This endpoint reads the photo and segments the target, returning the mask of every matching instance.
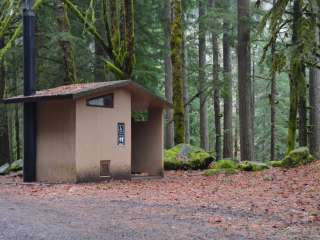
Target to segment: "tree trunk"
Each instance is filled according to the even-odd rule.
[[[124,62],[124,66],[123,66],[125,74],[128,79],[131,79],[133,75],[133,69],[135,57],[135,53],[134,44],[135,40],[134,31],[134,11],[133,0],[124,0],[125,30],[125,37],[126,55]]]
[[[234,140],[234,159],[238,161],[239,161],[238,155],[239,149],[238,141],[239,131],[239,118],[235,118],[235,125],[234,123],[235,127]],[[236,116],[239,116],[239,97],[237,93],[236,96],[236,107],[235,105]]]
[[[182,45],[183,47],[182,52],[183,70],[183,74],[184,94],[184,104],[185,118],[184,116],[185,124],[185,143],[190,144],[190,105],[188,104],[189,100],[189,80],[187,68],[189,59],[187,46],[186,45],[186,31],[185,33],[186,25],[186,20],[187,22],[185,11],[187,3],[187,1],[186,0],[182,0],[182,4],[183,20],[182,18],[183,24],[183,40]]]
[[[183,54],[182,58],[183,64],[183,71],[184,91],[184,96],[185,124],[185,143],[189,144],[190,142],[190,118],[189,114],[190,108],[188,103],[189,99],[189,85],[188,81],[187,70],[188,58],[187,49],[185,45],[186,41],[185,37],[185,33],[183,31],[183,48],[182,52]]]
[[[310,133],[309,137],[310,151],[313,156],[317,159],[320,159],[320,70],[317,68],[311,68],[309,76],[310,76],[309,96],[310,98]],[[316,24],[315,29],[316,39],[318,44],[320,43],[319,36],[319,28]],[[315,13],[318,13],[319,7],[315,2]],[[316,23],[320,23],[318,15]],[[318,57],[316,62],[320,62],[320,58]]]
[[[183,78],[182,46],[183,33],[182,24],[182,11],[181,0],[172,0],[172,13],[173,17],[171,25],[171,57],[173,72],[173,95],[174,115],[175,137],[175,144],[184,143],[185,141],[184,103],[183,100],[184,93]]]
[[[76,68],[74,56],[74,53],[72,45],[70,41],[65,39],[61,39],[60,41],[59,39],[59,44],[62,50],[63,54],[63,58],[65,74],[64,84],[68,84],[77,82]],[[70,24],[68,16],[67,7],[63,2],[59,0],[57,3],[56,8],[57,19],[59,31],[62,33],[66,33],[70,32]]]
[[[292,44],[294,47],[294,51],[292,51],[292,54],[290,66],[290,72],[289,76],[290,80],[290,107],[289,111],[288,132],[288,145],[287,154],[294,149],[296,144],[296,138],[297,118],[299,99],[299,88],[302,84],[301,83],[305,81],[304,79],[302,59],[301,53],[298,47],[299,39],[299,32],[298,30],[300,25],[301,17],[301,9],[300,0],[294,0],[293,12],[292,39]]]
[[[171,15],[171,11],[170,0],[165,0],[164,16],[165,16],[164,20],[165,38],[165,54],[164,58],[165,68],[165,93],[166,99],[170,102],[172,102],[173,95],[172,92],[172,64],[171,60],[170,41],[170,29]],[[166,114],[167,121],[166,130],[166,135],[165,139],[166,144],[166,148],[170,148],[174,146],[174,129],[173,114],[173,110],[169,109]]]
[[[14,117],[15,131],[15,135],[16,151],[16,159],[21,159],[21,150],[20,135],[20,131],[19,114],[19,107],[17,104],[14,108]]]
[[[213,63],[213,90],[214,88],[213,97],[214,114],[215,128],[215,147],[216,159],[219,160],[222,158],[221,137],[221,123],[220,102],[220,93],[219,72],[219,48],[218,43],[217,36],[214,30],[216,29],[213,29],[211,33],[212,39],[212,55]],[[209,0],[209,7],[213,10],[215,7],[215,3],[217,3],[213,0]]]
[[[206,59],[206,29],[204,19],[206,13],[206,9],[205,5],[204,0],[199,0],[199,77],[198,75],[200,98],[200,137],[201,147],[207,151],[209,148],[208,122],[207,101],[207,95],[206,91],[207,86],[205,73]]]
[[[0,110],[0,124],[1,122],[0,131],[0,166],[5,163],[10,161],[9,133],[7,116],[7,112],[6,107],[2,104],[1,103]],[[0,60],[0,98],[4,98],[5,86],[5,73],[4,60]],[[0,49],[4,48],[5,44],[3,39],[1,37],[0,39]]]
[[[255,80],[256,73],[255,58],[254,60],[255,52],[253,48],[252,61],[252,69],[251,84],[252,88],[251,95],[251,118],[252,140],[251,138],[253,148],[255,148],[254,141],[255,143]],[[254,154],[253,159],[255,159],[255,155]],[[255,151],[252,153],[255,154]]]
[[[304,80],[301,84],[299,88],[299,146],[307,146],[308,144],[307,122],[307,111],[306,94],[307,88],[305,78],[305,70],[303,70]]]
[[[271,75],[271,87],[270,100],[271,126],[271,133],[270,152],[270,160],[275,160],[277,159],[275,146],[276,142],[276,103],[277,93],[276,76],[276,72],[272,70]],[[275,59],[275,54],[276,48],[275,44],[272,44],[271,49],[271,53],[272,63],[274,63]]]
[[[224,90],[223,97],[224,103],[223,126],[224,130],[223,135],[224,133],[223,142],[223,158],[233,158],[233,140],[232,117],[233,108],[232,104],[233,100],[232,93],[232,75],[231,70],[230,47],[230,34],[229,36],[230,28],[230,22],[228,19],[229,10],[226,17],[224,15],[224,20],[223,27],[224,31],[223,36],[223,58],[224,80]],[[229,9],[230,2],[226,0],[226,8]]]
[[[250,0],[238,0],[238,75],[239,81],[238,85],[239,101],[239,107],[240,149],[241,161],[254,161],[254,150],[252,126],[253,126],[252,119],[252,87],[250,73],[251,69],[250,50]]]
[[[21,153],[21,149],[20,130],[20,124],[19,113],[20,105],[18,104],[14,104],[16,105],[12,106],[13,110],[13,121],[12,126],[14,135],[12,138],[16,141],[11,141],[15,143],[15,148],[11,147],[11,149],[15,149],[14,153],[12,153],[12,160],[14,155],[16,160],[22,158]],[[19,66],[15,66],[14,65],[13,70],[12,80],[10,84],[13,91],[16,96],[20,94],[19,93],[17,85],[17,81],[19,73]],[[15,53],[12,54],[12,60],[17,62],[17,58]],[[13,145],[12,143],[11,146]]]
[[[95,43],[95,59],[94,72],[94,76],[95,82],[102,82],[107,80],[107,72],[105,68],[104,61],[103,61],[106,57],[106,55],[103,48],[97,39],[95,37],[94,45]],[[105,36],[106,34],[105,33],[103,17],[103,4],[98,4],[95,11],[96,17],[95,28],[96,26],[97,31],[101,36]]]

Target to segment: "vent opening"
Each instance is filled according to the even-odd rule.
[[[100,163],[100,177],[109,177],[110,175],[110,160],[101,160]]]

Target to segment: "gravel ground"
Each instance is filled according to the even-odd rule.
[[[48,240],[91,239],[126,240],[133,239],[236,239],[320,239],[320,216],[319,177],[320,163],[308,167],[287,171],[275,169],[268,170],[262,173],[247,173],[230,176],[221,175],[212,177],[203,177],[197,172],[188,173],[184,172],[169,172],[164,179],[137,181],[115,181],[108,183],[90,184],[33,185],[3,184],[14,179],[0,177],[0,239],[10,240],[17,239],[32,240],[44,239]]]

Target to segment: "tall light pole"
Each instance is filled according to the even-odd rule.
[[[23,17],[23,33],[24,55],[24,95],[27,96],[35,94],[36,90],[35,55],[35,14],[32,8],[33,6],[33,0],[24,0]],[[24,105],[24,157],[23,178],[25,182],[32,182],[36,180],[36,113],[36,102],[25,102]]]

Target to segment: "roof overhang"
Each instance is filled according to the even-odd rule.
[[[21,95],[9,98],[2,99],[1,102],[7,104],[17,103],[38,102],[54,100],[67,100],[69,99],[74,100],[91,95],[105,92],[110,91],[121,88],[127,89],[132,95],[134,99],[144,99],[149,102],[149,106],[167,108],[172,108],[172,104],[160,97],[154,94],[145,88],[138,84],[130,80],[118,80],[120,81],[99,82],[95,83],[79,84],[73,84],[45,90],[38,91],[34,94],[29,96],[25,96]]]

